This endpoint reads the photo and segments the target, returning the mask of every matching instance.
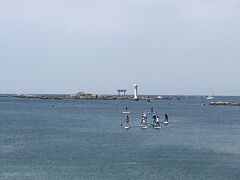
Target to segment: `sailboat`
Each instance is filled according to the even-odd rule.
[[[214,96],[208,96],[207,95],[206,100],[210,100],[214,99]]]
[[[206,100],[210,100],[214,99],[213,92],[212,88],[211,90],[211,94],[213,95],[208,95],[206,98]]]

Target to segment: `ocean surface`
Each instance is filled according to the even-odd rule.
[[[121,100],[117,101],[95,100],[51,100],[29,99],[19,99],[11,97],[0,97],[0,180],[7,180],[129,180],[160,180],[240,180],[240,107],[220,106],[209,106],[207,100],[199,96],[181,96],[179,100],[137,101]],[[162,122],[164,113],[169,115],[169,125],[161,125],[162,129],[143,129],[139,128],[142,112],[149,112],[152,106]],[[130,123],[132,127],[128,131],[120,126],[126,116],[122,112],[127,105],[130,112]],[[240,97],[215,97],[214,101],[227,101],[240,102]],[[151,120],[150,112],[147,119]]]

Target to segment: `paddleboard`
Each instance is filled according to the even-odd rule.
[[[160,126],[156,126],[156,127],[153,128],[155,129],[160,129],[161,127]]]
[[[125,112],[121,112],[124,114],[129,114],[131,112],[123,111]]]
[[[166,125],[170,123],[166,121],[162,122]]]
[[[147,126],[145,125],[140,127],[143,129],[147,129]]]
[[[129,126],[125,126],[127,127],[123,127],[126,129],[132,128]]]

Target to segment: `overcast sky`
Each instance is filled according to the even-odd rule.
[[[160,95],[169,94],[210,94],[212,90],[215,95],[240,95],[240,4],[240,0],[109,0],[0,0],[0,76],[1,80],[0,93],[74,93],[81,91],[103,94],[114,94],[118,88],[126,88],[128,94],[133,94],[133,83],[139,83],[139,93]]]

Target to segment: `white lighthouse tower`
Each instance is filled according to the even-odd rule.
[[[138,86],[137,84],[134,84],[134,100],[138,100],[137,94],[137,90]]]

